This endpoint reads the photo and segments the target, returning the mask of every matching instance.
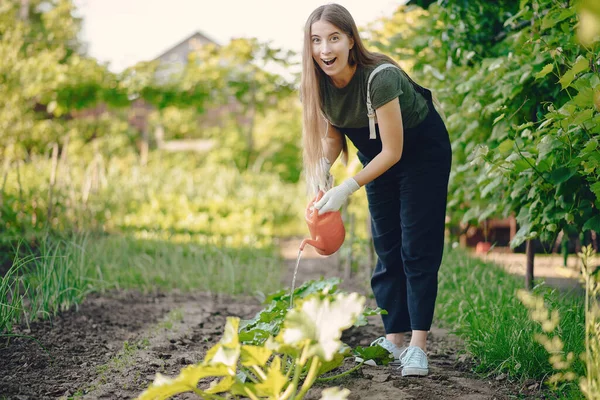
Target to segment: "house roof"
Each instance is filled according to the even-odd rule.
[[[200,31],[196,31],[170,47],[152,59],[153,62],[162,58],[178,47],[187,42],[193,39],[196,39],[202,42],[207,42],[212,43],[218,46],[220,45],[217,42],[206,35]]]

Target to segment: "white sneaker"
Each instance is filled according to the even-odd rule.
[[[401,365],[400,360],[401,355],[406,349],[405,347],[399,348],[393,343],[384,337],[380,337],[372,342],[370,346],[374,346],[378,345],[388,351],[392,355],[394,360],[390,362],[390,365]],[[365,360],[364,364],[372,366],[378,366],[374,360]],[[359,363],[364,361],[361,357],[355,357],[355,361]]]
[[[428,363],[427,356],[421,348],[417,346],[408,346],[402,353],[400,357],[402,372],[402,376],[424,376],[428,375]]]

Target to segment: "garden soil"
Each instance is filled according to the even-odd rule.
[[[214,294],[165,293],[144,293],[129,291],[90,295],[79,307],[46,321],[18,328],[18,337],[0,338],[0,399],[131,399],[140,394],[154,378],[156,371],[174,377],[184,366],[200,361],[207,350],[219,340],[228,316],[250,318],[263,307],[254,297],[231,297]],[[509,382],[504,376],[482,377],[470,373],[473,363],[463,352],[460,340],[443,330],[433,328],[429,341],[430,376],[422,378],[404,378],[395,367],[364,367],[341,379],[315,385],[305,398],[318,400],[322,389],[329,386],[343,386],[351,391],[349,398],[378,400],[391,399],[488,399],[545,398],[537,382]],[[300,264],[298,285],[307,280],[340,275],[338,257],[320,257],[307,246]],[[347,330],[342,339],[351,346],[366,346],[383,332],[379,317],[372,317],[368,326]],[[300,240],[282,243],[282,251],[287,269],[283,284],[290,286]],[[359,291],[368,296],[364,276],[343,281],[342,289]],[[340,370],[348,370],[356,364],[348,358]],[[181,395],[182,399],[197,398],[191,395]]]

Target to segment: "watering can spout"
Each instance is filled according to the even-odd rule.
[[[324,250],[317,244],[319,244],[317,240],[306,238],[308,239],[304,239],[301,244],[299,250],[303,252],[304,248],[307,244],[310,245],[319,250]]]

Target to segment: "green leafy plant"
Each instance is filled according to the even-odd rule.
[[[268,338],[279,334],[289,310],[292,295],[289,290],[283,289],[268,296],[264,301],[267,306],[256,314],[253,319],[241,321],[239,334],[241,343],[262,346]],[[337,292],[340,278],[331,278],[315,281],[309,281],[294,290],[293,299],[301,299],[314,294],[326,292],[331,296]],[[388,351],[378,346],[363,348],[358,346],[352,350],[353,354],[365,360],[373,360],[380,364],[387,364],[393,359]],[[367,317],[388,314],[385,310],[379,308],[373,309],[367,307],[357,317],[353,325],[357,327],[368,325]],[[348,349],[343,349],[335,362],[328,364],[328,371],[339,367],[343,358],[349,354]],[[322,369],[322,373],[327,372]]]
[[[348,349],[340,340],[342,331],[352,326],[363,311],[365,298],[355,293],[347,294],[341,293],[333,294],[327,288],[308,294],[297,301],[294,308],[285,313],[281,329],[277,335],[270,335],[260,345],[243,344],[239,336],[240,324],[239,318],[228,318],[223,337],[218,344],[209,349],[202,363],[185,367],[176,378],[167,378],[159,373],[149,388],[140,395],[138,399],[165,399],[180,393],[191,392],[205,399],[225,399],[224,394],[237,398],[246,397],[253,399],[302,399],[320,375],[332,369],[332,365],[341,363]],[[349,391],[331,388],[323,391],[321,399],[346,399]],[[202,378],[212,379],[207,388],[197,387]],[[245,325],[246,332],[250,324]]]
[[[241,321],[239,335],[242,342],[246,344],[257,345],[262,345],[269,337],[277,335],[281,330],[291,302],[291,294],[289,290],[283,289],[267,296],[263,302],[267,306],[256,314],[253,319]],[[309,281],[294,290],[293,295],[294,299],[301,299],[313,294],[322,292],[326,290],[329,293],[335,293],[340,282],[339,278],[330,278],[316,281]]]
[[[561,2],[552,0],[529,1],[411,2],[426,5],[428,9],[412,6],[400,7],[395,15],[385,19],[371,33],[373,46],[395,56],[410,70],[417,81],[432,89],[443,103],[452,142],[454,167],[451,176],[448,207],[452,223],[479,223],[490,217],[515,215],[520,229],[511,244],[514,248],[529,238],[552,242],[562,229],[600,230],[600,153],[597,148],[600,137],[600,116],[593,97],[600,88],[598,76],[598,36],[591,33],[600,12],[592,1]],[[585,30],[585,43],[577,42],[576,27]]]

